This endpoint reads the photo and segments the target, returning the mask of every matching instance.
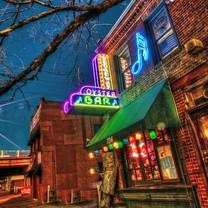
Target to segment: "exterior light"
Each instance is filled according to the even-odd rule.
[[[97,172],[96,171],[94,168],[90,168],[89,171],[91,175],[93,175]]]
[[[136,141],[137,140],[141,140],[142,138],[142,134],[140,133],[136,133],[135,136]]]
[[[109,144],[108,146],[109,150],[113,150],[114,148],[113,144]]]
[[[106,146],[104,146],[103,149],[104,152],[108,152],[108,147]]]
[[[98,155],[99,154],[99,150],[95,150],[95,154]]]
[[[122,148],[123,146],[123,142],[122,141],[118,141],[113,143],[113,147],[116,149]]]
[[[119,148],[119,146],[118,142],[114,142],[113,145],[114,148],[117,149]]]
[[[157,135],[155,130],[150,130],[149,133],[150,138],[153,140],[157,138]]]
[[[123,141],[124,144],[128,144],[128,139],[126,138],[124,138]]]
[[[93,152],[90,152],[88,155],[90,159],[93,159],[95,155],[94,154]]]
[[[204,131],[204,134],[207,139],[208,137],[208,129],[207,127]]]
[[[130,136],[132,137],[129,137],[129,142],[131,143],[135,143],[135,141],[134,137]]]

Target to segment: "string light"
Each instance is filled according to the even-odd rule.
[[[89,171],[91,175],[94,175],[96,172],[97,171],[93,168],[89,168],[91,169]]]
[[[108,147],[106,146],[104,146],[103,149],[104,152],[108,152]]]
[[[155,130],[150,130],[149,133],[150,138],[154,140],[155,139],[157,138],[157,135]]]
[[[135,136],[136,141],[137,140],[141,140],[142,138],[142,134],[140,133],[136,133]]]
[[[88,155],[90,159],[93,159],[94,157],[94,153],[92,152],[91,151]]]

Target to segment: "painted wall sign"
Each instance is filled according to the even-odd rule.
[[[93,68],[93,73],[95,86],[100,87],[104,89],[113,89],[112,79],[111,75],[110,66],[109,58],[107,54],[97,54],[94,58],[92,62]]]
[[[148,48],[147,41],[141,33],[137,32],[139,33],[136,33],[137,52],[137,60],[133,65],[131,69],[132,74],[134,75],[138,75],[141,71],[143,67],[144,63],[145,62],[147,61],[149,56],[149,52]]]
[[[118,100],[116,91],[103,89],[98,87],[88,86],[83,86],[78,93],[74,93],[70,95],[69,99],[64,103],[63,109],[65,113],[69,113],[69,112],[72,107],[77,108],[75,107],[88,108],[92,108],[92,107],[96,109],[102,108],[111,109],[111,110],[115,109],[115,110],[119,108],[119,100]]]

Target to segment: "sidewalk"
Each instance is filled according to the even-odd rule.
[[[97,208],[97,203],[95,202],[90,202],[92,203],[89,203],[85,204],[87,203],[72,205],[71,204],[65,205],[60,205],[62,204],[58,205],[40,205],[40,208]]]

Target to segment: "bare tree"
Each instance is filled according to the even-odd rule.
[[[1,77],[5,77],[3,78],[0,84],[0,96],[6,93],[13,88],[16,87],[17,90],[22,86],[26,84],[28,80],[33,80],[41,70],[48,57],[55,52],[60,45],[68,38],[73,38],[73,36],[78,30],[80,35],[82,32],[82,28],[85,24],[85,29],[90,30],[91,24],[90,26],[89,21],[94,19],[107,10],[112,7],[124,1],[125,0],[55,0],[57,1],[49,0],[3,0],[5,4],[4,8],[0,9],[0,24],[3,23],[3,29],[0,29],[0,63],[3,68],[2,72],[0,74]],[[5,56],[3,47],[5,39],[10,36],[11,33],[27,25],[40,20],[47,17],[61,18],[55,15],[63,13],[69,18],[66,18],[65,23],[63,30],[54,36],[51,36],[51,41],[45,49],[27,66],[22,65],[21,69],[18,74],[12,72],[9,68],[4,58]],[[34,15],[24,16],[24,13],[29,12]],[[60,24],[62,24],[63,20],[59,18]],[[37,7],[39,8],[38,13],[34,13],[37,11]]]

